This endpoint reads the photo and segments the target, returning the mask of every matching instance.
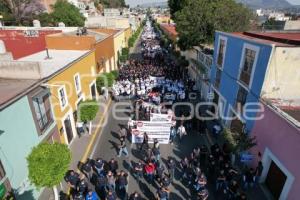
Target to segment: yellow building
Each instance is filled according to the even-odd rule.
[[[124,30],[125,42],[125,47],[128,47],[128,41],[131,36],[132,36],[132,32],[131,28],[128,28]]]
[[[115,62],[115,66],[117,66],[117,62],[119,58],[119,54],[120,56],[122,52],[122,48],[125,48],[126,46],[125,30],[123,29],[120,30],[116,33],[114,35],[114,49],[115,59],[116,57]]]
[[[70,144],[77,135],[76,125],[77,117],[77,109],[80,102],[89,99],[98,99],[96,88],[96,73],[95,52],[93,51],[71,50],[48,50],[48,54],[45,50],[20,59],[20,61],[33,62],[38,62],[39,69],[38,70],[41,74],[41,78],[44,78],[46,82],[44,86],[50,89],[51,95],[50,101],[59,132],[59,135],[62,143]]]

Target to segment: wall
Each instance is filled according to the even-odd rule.
[[[3,40],[5,44],[7,52],[12,52],[14,60],[15,59],[16,59],[30,55],[40,51],[45,50],[46,46],[45,40],[45,36],[50,34],[62,32],[58,30],[37,30],[38,32],[38,36],[36,37],[28,37],[25,35],[23,30],[0,30],[0,40]]]
[[[121,55],[122,51],[122,48],[126,47],[125,37],[125,33],[124,30],[120,30],[119,32],[115,34],[114,39],[114,50],[115,60],[115,64],[114,62],[115,67],[117,66],[118,56],[118,51]]]
[[[210,78],[212,86],[215,82],[216,70],[216,64],[218,49],[219,40],[219,36],[223,36],[227,38],[227,43],[225,51],[223,71],[221,77],[220,85],[218,90],[223,97],[225,101],[224,116],[231,116],[229,109],[229,105],[233,108],[235,107],[237,95],[239,87],[238,78],[239,80],[239,70],[242,57],[243,45],[246,43],[260,48],[259,53],[257,58],[257,62],[253,76],[253,82],[247,97],[247,103],[251,102],[252,103],[258,102],[257,96],[259,98],[261,91],[263,82],[264,82],[265,73],[268,63],[272,48],[272,46],[270,45],[258,43],[252,40],[245,40],[233,35],[231,35],[219,32],[216,32],[215,37],[215,41],[213,61]],[[250,132],[254,122],[253,120],[246,120],[246,128]],[[254,118],[257,113],[252,113],[247,115]]]
[[[38,144],[48,136],[50,131],[55,127],[55,123],[52,124],[42,136],[38,136],[37,131],[30,108],[27,96],[25,96],[3,110],[1,110],[0,115],[1,126],[0,128],[1,132],[3,132],[0,136],[0,158],[3,164],[13,189],[22,191],[20,187],[24,183],[26,186],[26,190],[24,194],[28,193],[33,192],[34,199],[37,199],[39,192],[34,189],[30,186],[27,178],[28,174],[26,158],[30,152],[32,148]],[[19,199],[27,199],[29,198],[21,195]]]
[[[128,41],[132,34],[131,28],[127,28],[127,30],[126,28],[124,32],[125,38],[125,47],[128,47]]]
[[[295,178],[293,182],[290,190],[287,199],[291,200],[295,200],[299,199],[300,191],[299,192],[300,184],[300,172],[299,168],[300,164],[299,156],[300,148],[300,130],[296,128],[278,114],[265,105],[264,117],[262,120],[256,121],[252,131],[252,135],[257,137],[258,144],[252,151],[256,156],[260,151],[263,155],[267,147],[281,163]],[[266,174],[268,170],[267,166],[264,166],[264,173]],[[254,165],[256,166],[257,161],[256,159]]]
[[[78,109],[76,107],[79,99],[75,89],[74,76],[76,73],[80,73],[81,87],[82,96],[86,99],[90,99],[91,97],[90,86],[89,88],[90,83],[97,78],[92,73],[96,71],[95,66],[96,66],[95,61],[95,53],[93,50],[90,54],[78,61],[68,68],[62,72],[51,79],[48,83],[53,85],[65,85],[67,95],[68,99],[68,106],[63,110],[61,109],[60,104],[58,91],[59,87],[50,87],[51,93],[52,94],[51,99],[52,108],[54,113],[58,129],[59,131],[63,127],[62,122],[63,118],[71,111],[71,119],[73,112]],[[65,135],[60,133],[60,138],[63,143],[68,143],[65,139]]]
[[[1,61],[0,64],[0,77],[5,78],[11,78],[30,79],[38,79],[42,78],[42,77],[39,64],[38,62],[22,61]]]
[[[295,100],[296,98],[300,103],[300,92],[299,88],[300,78],[300,48],[294,47],[276,47],[269,67],[266,74],[264,85],[263,84],[262,94],[264,98],[283,99],[291,99]]]
[[[95,47],[95,53],[96,63],[98,63],[101,67],[102,63],[107,63],[107,64],[104,65],[109,65],[108,62],[106,62],[112,59],[112,57],[115,61],[114,42],[114,35],[111,35],[97,43]],[[103,66],[105,70],[105,68],[109,68],[111,69],[116,67],[111,66],[111,65],[115,63],[112,63],[108,66]],[[103,29],[93,29],[94,31],[102,33]]]
[[[88,50],[92,49],[96,41],[94,36],[84,36],[70,35],[66,35],[58,34],[56,35],[46,36],[46,45],[48,49],[67,50]]]

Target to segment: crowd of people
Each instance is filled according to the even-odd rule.
[[[66,174],[65,179],[71,189],[71,193],[74,200],[114,200],[118,199],[125,200],[141,200],[143,195],[136,191],[128,195],[128,178],[130,174],[134,177],[137,182],[145,180],[157,189],[153,198],[147,199],[167,200],[171,200],[170,196],[172,183],[177,179],[191,191],[191,197],[185,197],[197,200],[205,200],[209,198],[208,183],[212,184],[216,190],[212,192],[221,193],[224,199],[241,200],[247,199],[245,191],[248,187],[253,187],[256,183],[262,171],[262,163],[255,169],[250,168],[242,172],[235,168],[231,165],[230,154],[226,145],[221,147],[217,144],[210,147],[203,145],[198,146],[180,160],[170,157],[166,159],[161,159],[160,144],[156,138],[153,144],[149,144],[149,137],[147,133],[143,133],[143,142],[137,145],[137,149],[140,155],[141,155],[137,161],[131,161],[129,169],[126,171],[119,169],[119,165],[117,159],[113,158],[108,161],[101,158],[94,159],[89,159],[79,167],[82,175],[72,170]],[[195,83],[187,78],[183,79],[183,73],[174,60],[168,56],[164,55],[164,51],[159,45],[159,39],[148,20],[144,29],[142,36],[142,47],[143,59],[139,60],[130,60],[120,69],[118,78],[113,87],[114,98],[125,97],[129,97],[134,99],[134,107],[138,107],[138,114],[134,120],[149,120],[151,113],[163,113],[174,112],[167,108],[161,103],[170,102],[171,106],[176,101],[186,100],[189,92],[193,90]],[[184,114],[181,112],[182,119],[172,126],[170,130],[170,144],[178,143],[178,146],[184,137],[193,129],[190,120],[184,120]],[[126,143],[130,131],[127,127],[121,127],[118,137],[120,142],[117,146],[118,152],[117,157],[125,156],[129,155]],[[129,127],[132,126],[129,121]]]

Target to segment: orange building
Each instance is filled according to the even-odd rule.
[[[178,34],[176,30],[176,26],[173,24],[162,24],[164,23],[160,24],[160,26],[163,31],[169,38],[170,39],[175,42],[177,41]]]
[[[60,33],[46,36],[46,44],[47,48],[51,49],[62,50],[95,50],[95,59],[97,66],[97,73],[108,72],[117,68],[115,65],[114,44],[114,38],[113,40],[114,31],[109,31],[105,32],[101,30],[99,32],[97,28],[93,30],[88,30],[84,33],[78,34],[78,32],[72,32]]]

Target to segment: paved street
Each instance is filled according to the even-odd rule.
[[[118,120],[114,119],[111,109],[107,119],[109,123],[103,128],[101,136],[98,142],[95,147],[92,157],[97,158],[99,157],[109,161],[112,158],[116,158],[117,152],[116,145],[119,144],[118,133],[120,126],[127,126],[127,120]],[[202,144],[207,144],[207,138],[202,134],[190,133],[183,141],[180,145],[164,145],[160,145],[162,160],[165,163],[169,156],[179,161],[184,156],[189,154],[193,148]],[[144,180],[139,183],[130,175],[129,178],[129,193],[136,191],[141,193],[145,199],[153,199],[156,192],[156,185],[151,185],[146,181]],[[136,145],[132,145],[128,139],[127,143],[127,147],[130,153],[130,156],[126,158],[126,157],[117,158],[119,165],[120,170],[130,171],[130,164],[139,160],[144,158],[141,152],[137,149]],[[172,184],[170,197],[175,200],[178,199],[192,199],[191,194],[187,187],[177,180],[180,179],[180,175],[178,171],[175,175],[175,180],[173,184]],[[118,117],[128,117],[127,113],[119,113]],[[117,105],[113,103],[112,108]],[[123,105],[119,107],[125,108]]]

